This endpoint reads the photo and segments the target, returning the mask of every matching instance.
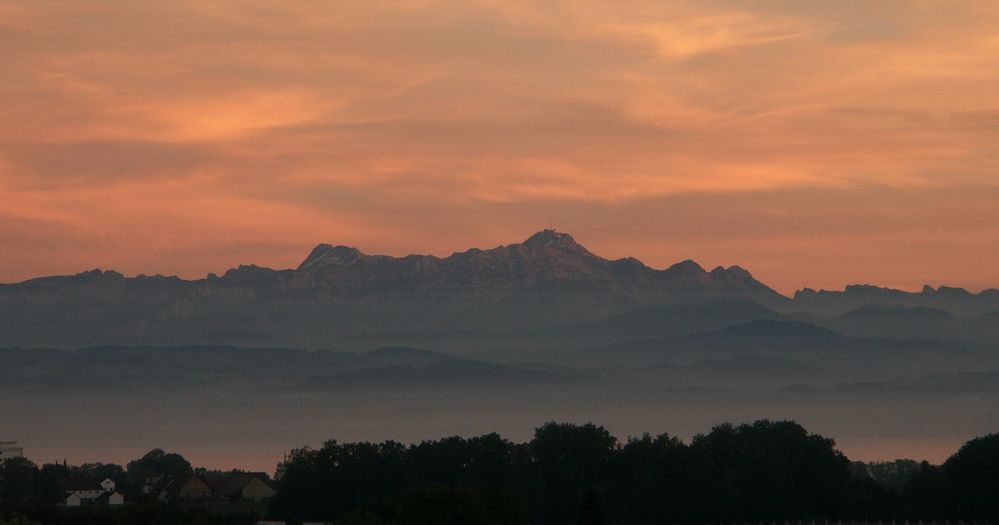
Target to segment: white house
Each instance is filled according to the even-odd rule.
[[[116,491],[116,483],[112,480],[108,479],[98,482],[96,480],[79,479],[66,482],[62,487],[66,492],[65,506],[70,507],[78,507],[87,504],[93,504],[95,503],[113,505],[119,505],[124,503],[124,499],[122,495]]]
[[[124,505],[124,496],[119,492],[115,491],[113,492],[107,492],[105,493],[95,501],[97,503],[112,506]]]
[[[66,505],[72,507],[80,506],[92,502],[105,493],[99,482],[94,480],[78,479],[70,480],[63,484],[63,490],[67,493],[66,500]]]
[[[0,462],[6,459],[14,457],[23,457],[23,448],[16,446],[18,442],[16,441],[0,441]]]
[[[113,480],[109,479],[104,479],[100,484],[105,493],[110,493],[114,492],[116,488],[116,484]]]

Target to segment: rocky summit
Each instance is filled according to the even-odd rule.
[[[288,286],[297,289],[322,289],[334,294],[418,293],[426,296],[456,294],[499,298],[514,293],[585,291],[600,291],[628,296],[647,297],[665,293],[724,293],[777,296],[775,292],[738,267],[720,268],[707,272],[693,261],[685,261],[663,270],[652,269],[634,258],[608,260],[595,255],[578,243],[570,234],[543,229],[523,242],[485,250],[473,249],[442,258],[424,255],[397,257],[367,255],[355,248],[320,244],[288,278]]]

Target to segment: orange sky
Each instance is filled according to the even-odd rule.
[[[739,264],[785,293],[804,286],[834,288],[859,281],[908,288],[945,283],[977,289],[999,285],[999,3],[992,1],[694,1],[679,2],[559,0],[532,1],[280,2],[0,2],[0,283],[93,268],[199,277],[242,263],[292,268],[319,242],[354,245],[369,253],[436,253],[521,241],[540,227],[555,226],[607,258],[633,255],[658,268],[689,257],[707,266]]]

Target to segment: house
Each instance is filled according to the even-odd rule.
[[[110,479],[104,479],[100,484],[101,488],[103,489],[105,493],[111,493],[115,492],[116,486],[116,482]]]
[[[222,487],[221,495],[232,500],[242,500],[261,501],[272,497],[278,493],[269,483],[266,475],[262,473],[250,473],[231,476]]]
[[[192,475],[184,479],[172,480],[159,494],[158,498],[162,501],[199,501],[211,498],[214,494],[212,488],[207,484],[203,478],[197,475]]]
[[[91,502],[101,496],[105,491],[97,480],[89,479],[70,479],[62,484],[62,488],[66,493],[66,506],[80,506]]]
[[[64,504],[68,507],[77,507],[94,504],[119,505],[124,503],[124,496],[116,490],[116,484],[113,480],[107,479],[100,481],[92,479],[79,478],[67,480],[62,487],[66,494]]]
[[[124,504],[124,495],[116,491],[111,492],[107,492],[95,500],[95,503],[104,505],[113,506],[118,506]]]
[[[64,502],[65,506],[70,507],[79,507],[83,505],[84,500],[74,492],[68,492],[66,498]]]
[[[173,480],[161,477],[147,479],[143,488],[144,493],[154,495],[161,501],[199,502],[212,499],[220,503],[243,500],[259,502],[273,497],[277,492],[266,473],[217,473],[195,474],[182,479]]]
[[[17,446],[18,441],[0,441],[0,462],[13,457],[23,457],[23,448]]]

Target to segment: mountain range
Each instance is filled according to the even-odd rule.
[[[999,317],[999,290],[989,290],[976,294],[955,288],[925,288],[918,294],[870,286],[850,286],[841,292],[803,290],[790,297],[781,295],[737,265],[706,270],[690,259],[659,270],[632,258],[609,260],[595,255],[566,233],[543,229],[522,242],[489,249],[472,249],[445,257],[368,255],[354,247],[319,244],[295,269],[276,270],[247,264],[195,281],[157,275],[128,277],[114,271],[93,270],[69,276],[43,277],[0,286],[0,346],[75,347],[112,344],[141,345],[218,344],[352,349],[447,340],[456,345],[491,339],[493,346],[512,339],[548,342],[584,337],[607,341],[638,333],[648,336],[676,336],[758,319],[792,318],[820,325],[840,325],[861,335],[876,335],[886,324],[864,320],[886,318],[899,327],[926,327],[929,321],[959,335],[964,318],[976,317],[974,334],[987,333]],[[857,316],[856,308],[874,308]]]

